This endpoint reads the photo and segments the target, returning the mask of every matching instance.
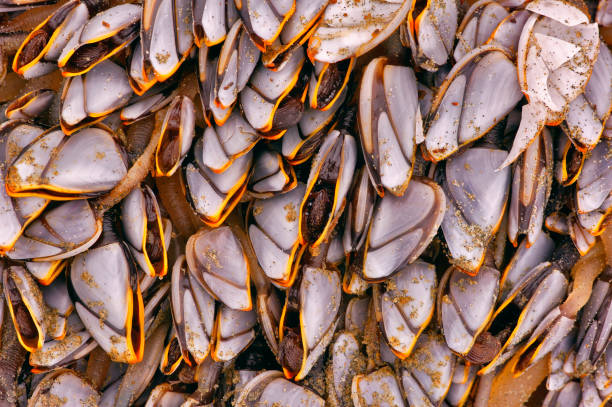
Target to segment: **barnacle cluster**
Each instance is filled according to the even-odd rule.
[[[551,0],[126,0],[0,0],[0,273],[0,406],[333,406],[533,406],[604,407],[612,402],[612,229],[607,228],[612,218],[612,0]]]

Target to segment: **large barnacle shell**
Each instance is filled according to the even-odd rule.
[[[561,127],[562,131],[559,135],[556,146],[555,158],[559,163],[555,170],[555,177],[558,182],[565,187],[569,186],[575,183],[582,170],[586,156],[586,152],[580,151],[566,134],[567,130]]]
[[[467,356],[468,360],[474,362],[476,357],[486,357],[490,355],[471,355],[470,350],[477,347],[475,343],[477,338],[486,327],[493,313],[499,290],[499,282],[500,272],[490,267],[485,266],[480,269],[478,274],[474,277],[467,275],[460,270],[454,267],[449,268],[441,281],[438,302],[438,318],[448,347],[454,352],[463,356]]]
[[[388,366],[367,374],[361,374],[354,377],[352,383],[352,390],[351,390],[354,406],[359,407],[375,406],[388,407],[402,407],[406,406],[401,389],[394,371]]]
[[[17,337],[22,346],[29,352],[33,352],[42,347],[46,337],[47,331],[50,327],[46,322],[48,309],[47,309],[40,288],[30,274],[22,266],[11,266],[4,269],[2,275],[4,294],[13,323]]]
[[[28,260],[50,262],[74,256],[85,251],[94,244],[102,232],[102,219],[94,210],[90,202],[86,200],[75,200],[58,205],[46,210],[26,228],[11,250],[6,253],[7,257],[16,260]]]
[[[32,30],[23,42],[15,55],[12,67],[15,72],[27,79],[44,75],[56,69],[58,59],[71,38],[81,32],[83,26],[89,18],[91,12],[95,12],[95,8],[90,9],[87,3],[76,0],[67,2],[46,18]]]
[[[195,144],[195,162],[187,164],[185,171],[186,182],[188,189],[188,197],[194,209],[205,223],[213,227],[220,226],[238,203],[246,190],[252,166],[253,153],[249,152],[235,159],[226,170],[221,173],[216,173],[203,163],[203,154],[198,154],[202,149],[203,142],[201,138]]]
[[[396,356],[403,359],[409,356],[421,333],[429,323],[434,312],[436,289],[436,275],[434,266],[421,261],[417,261],[405,267],[385,282],[386,289],[380,297],[381,330],[391,349]]]
[[[228,34],[228,38],[224,42],[217,61],[213,90],[214,102],[219,108],[226,109],[232,109],[237,99],[239,94],[245,87],[259,60],[260,52],[250,40],[248,34],[241,21],[237,21],[232,27]]]
[[[296,5],[296,0],[235,0],[236,7],[244,25],[250,36],[254,44],[263,52],[273,43],[280,34],[287,20],[293,15]]]
[[[609,343],[604,353],[601,358],[594,375],[597,388],[602,389],[610,390],[610,385],[612,382],[612,347]]]
[[[193,28],[193,32],[195,36],[195,41],[198,47],[210,47],[222,42],[226,37],[227,33],[233,25],[235,21],[239,18],[234,1],[216,0],[192,0],[191,10],[193,14],[192,18]]]
[[[343,277],[343,290],[346,294],[359,295],[363,295],[370,286],[370,283],[364,280],[359,273],[358,267],[360,267],[358,262],[359,258],[351,256],[347,256],[347,264],[350,268],[345,270]],[[353,263],[349,263],[350,260]]]
[[[527,338],[543,319],[547,318],[566,295],[568,284],[566,277],[556,268],[547,263],[542,263],[531,270],[522,277],[505,297],[491,317],[487,332],[501,340],[502,346],[490,362],[480,370],[480,374],[487,373],[506,362],[517,350],[518,345]],[[516,320],[513,324],[508,324],[509,319]]]
[[[189,399],[189,393],[180,385],[183,383],[172,384],[165,382],[156,386],[151,392],[146,404],[147,407],[160,407],[181,405]]]
[[[31,353],[29,357],[29,362],[34,372],[41,372],[67,366],[75,361],[84,357],[97,347],[97,343],[86,329],[79,318],[77,313],[71,313],[67,320],[66,332],[64,337],[46,341],[41,348]]]
[[[350,200],[346,211],[344,231],[342,238],[342,244],[346,261],[346,266],[343,278],[343,290],[347,293],[360,295],[366,290],[369,285],[360,276],[360,269],[362,268],[363,256],[360,252],[365,243],[368,233],[376,199],[376,192],[370,181],[365,167],[361,167],[354,178],[352,187]]]
[[[612,106],[612,54],[606,44],[601,42],[599,48],[599,53],[593,67],[590,78],[585,87],[584,92],[579,95],[570,103],[565,121],[567,134],[580,150],[591,150],[597,145],[604,130],[604,125],[609,117]]]
[[[368,318],[368,311],[370,307],[371,298],[367,296],[363,297],[358,297],[354,296],[349,301],[346,309],[344,321],[346,330],[359,332],[363,331]]]
[[[356,375],[364,373],[366,361],[364,356],[360,350],[361,343],[353,333],[347,332],[341,332],[337,336],[330,348],[330,360],[328,370],[327,388],[332,406],[337,407],[351,406],[351,389],[353,378]]]
[[[160,363],[160,371],[166,375],[170,375],[176,372],[184,358],[181,348],[180,342],[178,338],[175,325],[173,326],[166,337],[166,342]],[[185,362],[189,365],[192,362]]]
[[[133,77],[131,70],[130,73],[129,82],[137,96],[132,97],[127,105],[120,110],[119,117],[124,125],[130,125],[152,114],[157,112],[168,105],[173,100],[172,96],[176,88],[170,85],[160,85],[154,88],[144,96],[144,94],[148,89],[142,89],[141,86],[149,86],[143,84]],[[117,116],[112,115],[108,121]],[[149,123],[153,123],[152,118]]]
[[[469,397],[477,376],[477,370],[474,365],[470,365],[462,361],[458,361],[453,377],[451,386],[446,396],[446,401],[450,406],[457,407],[464,406]]]
[[[608,0],[600,0],[598,3],[597,10],[595,18],[595,22],[596,22],[604,27],[608,27],[612,26],[612,2]]]
[[[520,37],[523,28],[531,13],[524,9],[516,9],[505,16],[494,29],[490,36],[485,43],[490,43],[497,44],[504,47],[511,52],[514,57],[518,49]],[[485,4],[489,0],[484,0]]]
[[[513,162],[543,128],[545,124],[559,124],[566,116],[569,104],[583,92],[591,74],[599,49],[599,31],[596,23],[589,23],[589,17],[580,9],[571,3],[558,0],[536,0],[526,4],[526,9],[532,12],[524,26],[521,35],[517,55],[518,80],[521,90],[529,98],[529,103],[522,107],[521,122],[511,150],[501,166],[506,166]]]
[[[403,266],[416,260],[429,244],[437,232],[439,227],[442,222],[446,208],[446,200],[445,195],[441,188],[434,181],[424,178],[415,178],[410,183],[403,196],[399,197],[389,194],[380,200],[375,207],[366,242],[363,251],[364,255],[362,277],[367,281],[382,281],[396,272]]]
[[[592,376],[586,376],[581,382],[582,395],[581,406],[588,407],[599,407],[604,406],[609,403],[610,400],[612,400],[612,390],[609,386],[607,387],[598,387],[595,382]]]
[[[189,270],[184,256],[180,256],[175,263],[172,270],[171,293],[172,315],[178,341],[183,359],[189,364],[198,365],[208,356],[212,345],[212,339],[215,316],[215,302],[213,297],[209,295]]]
[[[301,360],[294,360],[295,367],[283,364],[284,375],[299,381],[305,378],[317,361],[321,357],[331,340],[340,318],[339,311],[342,297],[340,276],[338,270],[305,266],[301,272],[301,278],[297,291],[297,304],[290,303],[292,300],[288,294],[281,318],[279,329],[279,338],[282,350],[290,355],[296,355],[301,353]],[[299,348],[289,350],[290,347]]]
[[[202,46],[198,52],[198,75],[199,93],[204,119],[208,126],[212,126],[213,120],[217,125],[222,126],[230,116],[233,110],[232,108],[223,108],[215,103],[216,70],[218,65],[218,57],[214,58],[210,56],[208,47]]]
[[[607,215],[610,210],[609,198],[612,191],[612,158],[610,153],[612,150],[612,143],[609,139],[604,139],[595,147],[588,158],[586,158],[576,184],[576,193],[575,197],[576,205],[576,210],[581,224],[595,235],[602,230],[602,224]]]
[[[268,133],[266,137],[275,139],[281,137],[288,128],[298,123],[303,113],[307,87],[310,74],[310,65],[306,63],[306,58],[302,48],[298,48],[284,65],[275,71],[269,69],[262,65],[258,66],[252,74],[249,82],[240,94],[240,102],[244,115],[253,128],[263,133]]]
[[[194,150],[194,155],[209,169],[216,173],[222,173],[229,168],[236,159],[250,152],[260,139],[260,137],[255,130],[238,112],[233,112],[223,125],[210,126],[206,128],[201,139],[197,141]]]
[[[444,178],[442,184],[447,196],[447,210],[442,224],[442,228],[450,253],[452,262],[470,274],[476,274],[484,259],[486,247],[500,225],[507,202],[510,179],[510,170],[506,168],[499,171],[495,171],[503,160],[506,152],[492,148],[481,147],[468,149],[446,161],[444,172],[439,174]]]
[[[306,189],[303,183],[299,183],[296,188],[287,193],[277,195],[269,199],[254,201],[251,208],[251,215],[254,222],[248,226],[248,234],[259,264],[268,278],[282,286],[290,286],[294,281],[305,246],[300,245],[298,238],[298,222],[299,206],[303,198]]]
[[[24,148],[8,168],[5,179],[7,192],[12,196],[39,196],[44,198],[66,200],[97,196],[109,191],[127,174],[127,165],[122,148],[108,128],[90,127],[68,137],[58,128],[52,128],[40,135]]]
[[[357,158],[357,148],[354,138],[345,130],[332,130],[327,136],[314,159],[309,175],[304,198],[299,209],[299,238],[301,243],[317,246],[327,239],[343,211],[346,201],[346,197],[352,181]]]
[[[190,237],[185,248],[186,256],[190,271],[196,279],[211,295],[225,304],[229,308],[245,311],[251,310],[252,306],[250,291],[250,269],[244,249],[232,229],[227,226],[209,230],[204,229]]]
[[[141,272],[139,272],[138,277],[145,307],[144,310],[144,321],[145,331],[149,331],[159,313],[165,309],[167,303],[165,301],[171,288],[171,283],[167,281],[154,285],[156,278]]]
[[[255,283],[257,290],[257,297],[255,310],[257,315],[258,323],[260,324],[262,336],[263,336],[273,354],[277,357],[279,350],[278,329],[282,311],[283,305],[279,297],[280,296],[277,290],[273,289],[271,284],[266,281],[262,284],[259,282]],[[253,276],[256,278],[264,276],[258,268]]]
[[[345,258],[343,247],[342,239],[340,235],[336,229],[332,234],[329,244],[329,248],[327,252],[326,258],[326,262],[331,265],[336,266],[340,264]]]
[[[46,309],[46,315],[45,322],[47,325],[47,340],[61,339],[65,337],[67,332],[67,318],[71,315],[74,308],[68,292],[66,279],[64,273],[55,279],[51,284],[40,287],[43,299]]]
[[[387,64],[387,59],[381,57],[370,62],[364,72],[360,86],[359,105],[359,120],[360,138],[367,170],[379,195],[383,195],[385,189],[395,195],[401,196],[405,192],[411,177],[416,153],[416,146],[423,138],[422,120],[419,107],[416,78],[411,68]]]
[[[610,280],[612,270],[608,268],[594,283],[591,297],[583,309],[578,328],[576,342],[576,351],[575,363],[576,371],[581,372],[586,372],[593,368],[605,352],[610,342],[610,337],[612,330],[612,305],[612,292]]]
[[[459,14],[456,0],[430,0],[418,16],[414,16],[415,6],[412,7],[407,19],[406,25],[402,27],[403,31],[402,43],[411,48],[414,61],[419,66],[430,71],[435,71],[447,62],[451,52],[457,28]]]
[[[552,184],[553,159],[552,140],[549,130],[544,129],[532,144],[527,148],[515,167],[513,173],[513,179],[508,222],[508,238],[516,246],[518,234],[527,234],[528,245],[534,244],[541,232],[544,220],[544,212]]]
[[[128,62],[129,66],[128,77],[130,84],[133,90],[137,95],[141,96],[148,90],[156,84],[157,80],[153,74],[150,78],[145,76],[144,60],[142,50],[142,45],[139,40],[129,51]],[[148,98],[147,98],[144,100],[153,100]]]
[[[508,114],[509,114],[522,97],[516,77],[516,67],[505,50],[496,45],[484,45],[469,52],[455,64],[444,80],[435,96],[429,113],[425,144],[427,154],[433,161],[440,161],[454,153],[462,146],[482,137]]]
[[[574,349],[576,340],[576,336],[574,331],[573,331],[562,340],[552,351],[550,357],[550,372],[546,382],[546,388],[550,391],[560,390],[564,385],[570,381],[573,374],[574,367],[572,362],[575,360],[575,353]]]
[[[76,310],[84,325],[101,347],[108,353],[112,360],[125,363],[135,363],[142,360],[144,349],[144,306],[137,276],[137,269],[126,244],[108,236],[96,247],[75,257],[69,270],[69,281]]]
[[[127,407],[133,403],[133,400],[137,400],[152,382],[153,378],[159,367],[159,363],[161,359],[164,349],[164,341],[167,336],[171,323],[169,314],[167,307],[163,307],[157,314],[150,327],[147,328],[145,344],[146,348],[141,362],[133,364],[127,367],[125,373],[119,380],[116,388],[113,386],[105,392],[104,396],[110,398],[112,399],[107,401],[115,401],[110,405],[117,406]]]
[[[153,78],[162,83],[173,75],[190,53],[194,42],[194,37],[192,29],[192,0],[145,0],[143,4],[140,36],[141,42],[141,55],[143,59],[143,78],[150,80]]]
[[[527,274],[532,272],[533,269],[541,263],[546,262],[552,255],[555,244],[553,240],[548,233],[539,233],[535,241],[530,244],[528,239],[523,239],[516,250],[503,272],[500,282],[500,290],[499,301],[504,302],[509,294],[522,280]]]
[[[427,333],[420,336],[415,349],[410,357],[401,363],[401,379],[403,388],[410,405],[440,406],[449,391],[452,381],[456,363],[456,359],[450,349],[446,346],[442,337],[432,333]]]
[[[105,60],[85,74],[69,78],[65,82],[61,97],[61,103],[60,124],[64,133],[71,134],[79,129],[102,120],[112,112],[126,105],[133,93],[125,70],[110,60]]]
[[[98,13],[90,19],[81,29],[76,31],[63,49],[58,58],[58,64],[64,76],[71,76],[80,75],[89,71],[95,66],[119,52],[137,37],[142,10],[141,6],[134,4],[121,4]]]
[[[271,45],[267,46],[265,51],[262,57],[262,61],[265,66],[272,69],[277,69],[287,61],[295,50],[307,41],[317,27],[328,4],[329,0],[295,0],[295,10],[286,23],[277,39]]]
[[[560,307],[558,306],[554,308],[544,317],[533,331],[526,343],[521,346],[517,353],[517,357],[512,366],[512,371],[515,375],[519,375],[553,350],[561,341],[573,328],[575,324],[575,319],[567,316],[562,313]]]
[[[254,310],[243,311],[230,308],[226,305],[222,305],[217,312],[214,330],[215,334],[213,346],[211,350],[211,357],[218,362],[227,362],[235,358],[244,350],[248,347],[255,338],[255,326],[257,322],[257,317]]]
[[[174,174],[179,167],[191,147],[192,141],[195,134],[195,109],[193,103],[190,98],[183,96],[177,96],[171,103],[168,109],[162,125],[161,132],[155,155],[155,167],[156,175],[165,176],[170,176]]]
[[[507,10],[497,2],[492,0],[481,0],[472,4],[466,13],[456,33],[458,41],[453,53],[455,61],[459,61],[464,55],[473,49],[486,43],[496,29],[509,14]]]
[[[44,209],[49,202],[46,198],[34,197],[13,198],[8,195],[5,188],[0,188],[0,225],[0,252],[11,249],[28,224],[32,222]],[[15,120],[3,123],[0,127],[0,178],[4,181],[9,164],[13,162],[17,155],[41,134],[45,131],[37,126],[27,124],[22,121]]]
[[[35,118],[48,109],[55,99],[55,91],[48,89],[38,89],[21,95],[7,106],[5,112],[6,119],[22,119],[27,120]]]
[[[612,199],[607,198],[600,208],[590,213],[583,214],[574,212],[567,214],[556,212],[551,213],[545,220],[545,224],[548,230],[563,235],[569,235],[575,247],[582,256],[589,252],[596,242],[597,235],[603,231],[602,228],[612,206]],[[572,205],[576,205],[572,199]]]
[[[5,12],[21,11],[26,10],[30,8],[45,4],[45,2],[41,0],[3,0],[0,4],[0,11]]]
[[[581,386],[578,381],[570,381],[561,388],[561,389],[548,392],[542,404],[543,407],[560,407],[566,405],[579,406],[581,401],[582,395]]]
[[[343,104],[345,100],[347,92],[345,90],[331,108],[323,111],[307,107],[304,112],[297,126],[290,127],[281,139],[282,143],[282,155],[293,165],[301,164],[307,160],[316,152],[331,128],[336,125],[336,119],[340,108]]]
[[[97,406],[101,396],[91,383],[75,371],[67,369],[60,369],[47,374],[36,387],[28,404],[33,407],[41,407],[55,405],[62,399],[67,406],[74,406],[93,407]]]
[[[135,258],[141,257],[145,266],[143,270],[152,276],[164,277],[168,268],[166,247],[170,236],[165,230],[158,203],[154,193],[147,185],[144,188],[134,188],[121,203],[121,220],[125,237]]]
[[[367,0],[356,2],[349,0],[339,0],[328,5],[323,14],[322,20],[310,38],[308,44],[308,54],[310,58],[320,62],[333,63],[355,56],[356,57],[364,54],[375,47],[389,37],[399,26],[406,17],[412,3],[407,0]]]
[[[262,198],[270,198],[278,194],[282,194],[295,188],[297,184],[296,174],[294,168],[284,159],[280,153],[268,150],[264,150],[257,155],[255,160],[252,177],[249,183],[249,195],[253,197]]]
[[[365,242],[376,200],[376,193],[370,181],[366,170],[363,166],[357,173],[353,180],[350,200],[347,207],[344,232],[343,235],[343,247],[346,254],[352,253],[357,251],[362,247]]]
[[[323,407],[325,404],[324,400],[309,389],[300,386],[284,378],[281,372],[277,371],[266,371],[259,374],[244,385],[235,403],[236,406],[246,407],[269,406],[287,407],[302,406]]]
[[[316,61],[314,64],[314,69],[310,81],[308,95],[308,101],[310,108],[324,111],[330,109],[338,101],[347,85],[355,62],[355,58],[351,58],[335,63],[323,63]]]
[[[43,261],[35,262],[33,261],[25,262],[25,266],[28,270],[41,285],[48,285],[54,281],[64,269],[66,265],[66,262],[62,260],[57,260],[53,261]]]

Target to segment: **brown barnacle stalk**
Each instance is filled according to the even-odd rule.
[[[513,362],[511,360],[495,377],[491,385],[491,391],[487,401],[483,404],[474,403],[474,407],[521,407],[525,405],[540,405],[542,404],[528,404],[529,400],[534,397],[534,393],[541,383],[545,380],[549,373],[549,357],[547,356],[537,363],[521,376],[515,377],[512,371]]]
[[[368,309],[368,314],[364,328],[363,343],[364,343],[367,355],[367,371],[370,372],[375,370],[383,364],[380,352],[380,341],[384,340],[380,334],[378,320],[376,313],[380,312],[375,304],[375,301],[370,301]],[[380,298],[380,288],[378,284],[373,284],[373,298]]]
[[[612,27],[608,27],[600,26],[600,34],[602,37],[604,41],[608,46],[612,46]]]
[[[127,127],[125,133],[125,142],[126,150],[131,162],[136,161],[140,155],[141,156],[149,143],[152,134],[155,128],[155,115],[150,115],[128,126]]]
[[[147,130],[151,125],[147,123],[138,124],[136,128],[128,132],[127,136],[129,149],[137,155],[140,150],[142,151],[133,163],[125,177],[107,194],[103,196],[96,201],[96,206],[99,213],[103,213],[120,202],[128,195],[130,191],[141,183],[151,171],[153,168],[155,152],[161,135],[161,130],[168,107],[156,111],[153,119],[144,119],[154,121],[152,132]],[[192,84],[195,80],[193,75],[187,75],[182,78],[177,94],[191,97],[195,96],[197,86]],[[146,138],[150,133],[150,138]],[[162,197],[162,202],[166,203]]]
[[[2,25],[0,25],[0,83],[4,80],[9,70],[9,59],[13,56],[27,36],[27,32],[15,32],[8,34],[2,34]]]
[[[155,177],[155,181],[161,202],[171,218],[173,226],[181,236],[188,237],[193,235],[196,231],[205,226],[199,217],[196,215],[186,199],[186,190],[181,171],[177,171],[171,177]]]
[[[143,151],[130,168],[124,178],[107,194],[96,200],[95,205],[98,213],[102,214],[119,203],[137,186],[143,181],[150,172],[153,167],[153,160],[155,152],[161,132],[161,128],[165,114],[167,109],[162,109],[155,114],[155,125],[147,144]]]
[[[14,72],[8,72],[3,80],[0,72],[0,102],[1,103],[5,103],[13,100],[24,94],[34,90],[44,88],[59,91],[63,83],[63,79],[59,71],[56,70],[48,74],[39,77],[26,80],[20,77]],[[0,42],[0,57],[2,57],[2,45]],[[0,65],[0,70],[2,72],[2,66]]]
[[[214,401],[214,396],[217,389],[219,380],[223,367],[223,363],[214,361],[211,357],[207,357],[201,364],[197,366],[195,375],[197,379],[198,386],[196,391],[189,397],[190,400],[194,400],[200,405],[208,405]]]
[[[604,246],[601,242],[597,242],[591,250],[585,255],[579,259],[573,267],[571,273],[573,277],[573,284],[572,289],[564,303],[560,305],[561,314],[568,318],[575,319],[578,313],[590,298],[594,281],[605,268],[606,260],[606,254]],[[603,232],[608,234],[611,232]]]
[[[605,257],[606,263],[608,266],[612,266],[612,229],[610,228],[606,228],[602,233],[600,236],[603,246],[605,253]]]
[[[4,22],[0,25],[0,34],[9,35],[17,33],[26,33],[26,34],[37,26],[46,18],[67,1],[63,0],[51,5],[40,5],[24,11],[24,12],[14,17],[8,19],[8,21]]]
[[[479,378],[474,397],[473,407],[487,407],[491,393],[493,382],[496,376],[494,371],[484,375]]]
[[[102,348],[98,346],[89,355],[86,371],[86,376],[97,390],[101,389],[107,379],[108,372],[111,362],[110,356]]]
[[[0,407],[17,406],[17,385],[16,381],[20,370],[25,360],[27,352],[21,345],[18,340],[14,327],[10,318],[4,317],[2,325],[0,352]]]

